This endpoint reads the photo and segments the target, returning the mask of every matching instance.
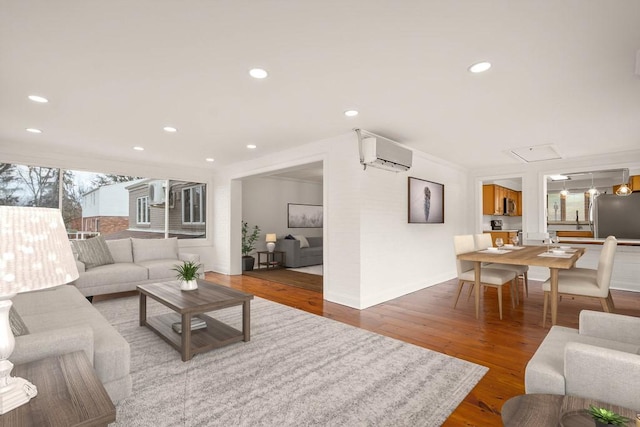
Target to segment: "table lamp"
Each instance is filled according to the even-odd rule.
[[[22,378],[9,376],[14,365],[8,360],[15,347],[15,339],[10,326],[9,313],[12,303],[11,299],[18,293],[53,287],[70,282],[78,278],[78,272],[61,214],[58,209],[9,206],[0,206],[0,415],[26,403],[38,393],[36,387],[28,381]]]
[[[275,233],[270,233],[266,234],[266,245],[267,249],[269,252],[273,252],[275,248],[275,243],[277,239]]]

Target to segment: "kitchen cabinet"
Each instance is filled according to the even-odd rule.
[[[492,231],[488,232],[488,231],[484,233],[488,233],[491,234],[492,242],[495,247],[495,242],[496,238],[502,238],[504,244],[512,244],[511,240],[513,237],[517,237],[517,231]]]
[[[498,185],[490,184],[492,185],[483,185],[483,215],[504,215],[504,199],[507,198],[514,200],[516,203],[516,211],[513,216],[522,216],[521,201],[521,192],[503,187]]]

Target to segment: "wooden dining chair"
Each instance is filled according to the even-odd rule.
[[[504,269],[507,270],[514,271],[522,281],[523,285],[523,295],[528,296],[528,276],[529,266],[525,265],[502,264],[498,263],[490,263],[485,266],[492,268]],[[490,233],[474,234],[475,250],[482,250],[493,246],[492,237]],[[516,302],[518,302],[518,294],[516,294]]]
[[[503,316],[502,301],[502,286],[511,282],[510,290],[512,306],[515,308],[515,291],[516,273],[509,270],[481,267],[480,285],[497,288],[498,298],[499,316],[502,321]],[[460,260],[456,258],[456,263],[458,275],[458,287],[453,306],[455,309],[463,287],[465,283],[470,283],[472,287],[475,287],[475,277],[474,262]],[[459,235],[454,237],[454,247],[456,255],[475,251],[475,245],[473,235]],[[475,293],[480,290],[474,289]]]
[[[610,291],[610,285],[616,249],[617,247],[617,239],[613,236],[609,236],[605,241],[600,255],[597,269],[575,268],[567,270],[560,270],[558,276],[558,295],[563,295],[584,296],[598,299],[601,303],[604,312],[612,312],[615,308]],[[543,319],[542,326],[544,327],[546,322],[547,312],[550,290],[550,278],[541,285],[544,292],[543,311]]]

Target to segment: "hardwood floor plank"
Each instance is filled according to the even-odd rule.
[[[205,279],[248,292],[260,297],[446,354],[489,367],[489,371],[447,420],[444,426],[501,426],[500,410],[505,401],[514,396],[524,393],[524,373],[526,365],[550,329],[541,327],[543,295],[540,282],[529,281],[529,297],[520,296],[520,304],[512,309],[508,295],[503,301],[503,320],[499,319],[496,289],[490,288],[482,291],[480,318],[476,320],[473,298],[467,299],[465,288],[455,309],[451,308],[457,287],[457,280],[448,281],[363,310],[358,310],[323,300],[319,293],[246,276],[229,276],[207,272]],[[563,297],[559,303],[558,325],[577,328],[579,311],[586,309],[601,311],[600,303],[591,299]],[[640,293],[612,290],[617,313],[640,316]]]

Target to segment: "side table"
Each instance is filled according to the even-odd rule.
[[[267,269],[279,267],[284,266],[285,262],[285,252],[281,251],[275,251],[271,252],[265,251],[258,251],[258,266],[266,266]]]
[[[25,378],[36,386],[38,394],[27,403],[0,416],[0,426],[43,427],[103,426],[116,421],[116,411],[115,407],[83,351],[51,357],[15,366],[11,375]]]
[[[501,411],[504,427],[537,427],[541,426],[586,427],[591,427],[595,425],[593,420],[587,411],[590,405],[609,409],[632,420],[629,425],[635,425],[637,411],[591,399],[574,396],[543,394],[526,394],[513,397],[504,404]]]

